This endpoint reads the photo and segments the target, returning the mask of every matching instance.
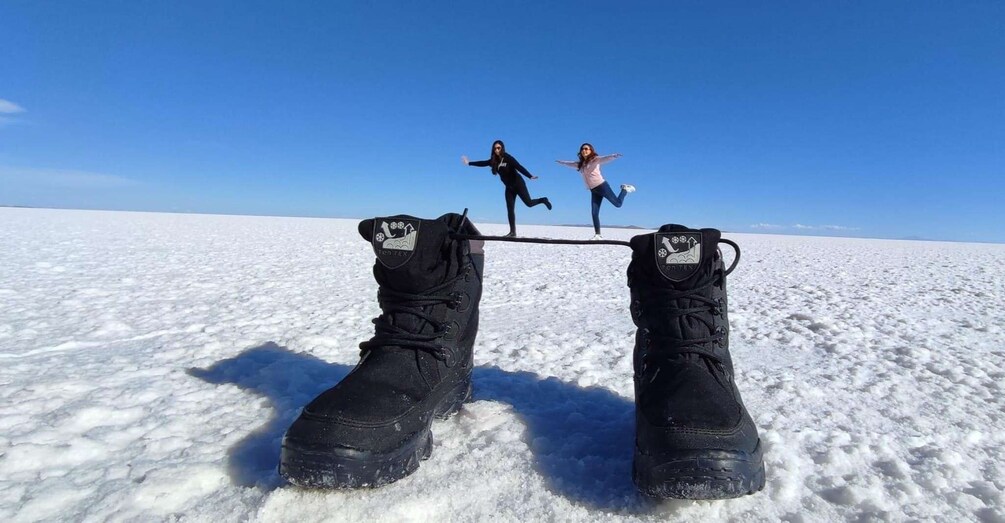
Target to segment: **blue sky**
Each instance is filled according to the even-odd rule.
[[[554,159],[573,159],[581,141],[625,156],[603,168],[613,186],[631,182],[639,188],[620,210],[604,205],[603,224],[655,226],[670,222],[740,231],[1005,242],[1005,116],[1005,4],[998,2],[623,2],[292,2],[69,2],[6,1],[0,12],[0,205],[349,217],[402,213],[430,217],[468,207],[476,222],[505,223],[503,187],[487,170],[462,166],[460,155],[483,160],[496,138],[540,179],[528,182],[532,196],[550,196],[556,209],[517,207],[519,224],[589,224],[589,195],[575,171],[556,165]]]

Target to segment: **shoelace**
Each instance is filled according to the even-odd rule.
[[[724,243],[734,248],[735,256],[729,268],[723,271],[713,271],[713,277],[691,289],[680,291],[669,289],[658,289],[651,294],[660,305],[668,300],[687,298],[704,303],[706,305],[684,309],[676,309],[670,318],[685,317],[695,318],[704,323],[713,334],[708,337],[681,339],[647,333],[648,342],[655,338],[667,342],[674,349],[657,351],[660,356],[664,357],[671,354],[690,353],[701,354],[721,364],[721,358],[705,345],[710,342],[719,343],[726,335],[725,329],[715,329],[710,321],[704,317],[708,311],[717,316],[722,303],[703,296],[704,291],[716,283],[717,279],[728,275],[734,270],[740,259],[740,250],[738,245],[731,240],[719,238],[719,243]],[[630,242],[615,240],[578,240],[539,238],[522,238],[507,236],[491,236],[464,234],[452,234],[452,238],[462,240],[501,241],[525,243],[588,245],[621,245],[631,247]],[[462,221],[466,219],[467,209],[465,209]],[[653,353],[646,352],[647,357]]]
[[[455,233],[450,235],[452,239],[463,240],[499,241],[508,242],[548,244],[583,245],[618,245],[631,247],[630,242],[619,240],[583,240],[540,238],[530,238],[503,236],[490,236]],[[740,250],[738,245],[731,240],[720,238],[719,243],[724,243],[731,246],[734,250],[736,255],[730,266],[725,272],[726,276],[734,270],[740,259]]]
[[[621,245],[630,247],[630,243],[626,241],[610,240],[582,240],[539,238],[525,238],[513,236],[490,236],[453,233],[450,238],[457,240],[467,240],[498,241],[522,243],[556,244],[579,245]],[[464,208],[459,225],[463,226],[467,219],[468,209]]]
[[[462,270],[458,275],[422,294],[405,293],[382,287],[378,288],[378,301],[382,308],[382,314],[371,321],[376,325],[375,334],[371,339],[360,344],[361,355],[365,357],[372,350],[390,346],[409,347],[425,351],[442,361],[452,364],[453,352],[435,341],[449,332],[449,325],[435,320],[431,315],[423,311],[425,307],[438,304],[459,305],[461,299],[456,293],[446,294],[436,294],[453,286],[456,281],[465,276]],[[433,331],[425,334],[415,332],[392,323],[391,318],[403,314],[407,314],[427,322],[433,327]]]
[[[461,234],[452,234],[451,238],[458,240],[471,240],[494,241],[525,243],[554,244],[579,245],[621,245],[630,247],[630,243],[626,241],[614,240],[583,240],[540,238],[512,237],[508,236],[492,236]]]
[[[721,271],[713,271],[713,277],[690,289],[679,291],[668,289],[658,289],[649,293],[642,306],[660,311],[667,311],[667,321],[674,321],[681,317],[684,322],[695,320],[705,325],[711,336],[679,338],[667,335],[654,334],[648,328],[643,334],[643,344],[651,345],[653,341],[662,341],[660,350],[645,352],[644,357],[650,359],[670,357],[679,354],[692,353],[701,355],[722,364],[721,359],[708,344],[719,344],[726,335],[726,330],[720,327],[715,327],[709,316],[719,315],[722,302],[704,296],[705,291],[715,285]],[[702,305],[682,309],[667,305],[667,301],[688,299],[698,302]]]
[[[409,294],[381,288],[377,294],[381,303],[388,303],[388,307],[381,316],[372,321],[378,327],[375,336],[370,340],[359,345],[364,352],[383,346],[394,345],[401,347],[413,347],[430,352],[437,359],[446,360],[453,354],[447,348],[433,342],[447,333],[447,327],[421,311],[422,306],[455,301],[455,295]],[[669,342],[673,350],[662,350],[655,353],[664,357],[671,354],[690,353],[701,354],[722,365],[722,360],[706,344],[710,342],[718,342],[727,335],[724,329],[715,331],[711,323],[697,313],[711,312],[716,316],[721,303],[704,297],[700,293],[715,284],[718,277],[728,276],[735,268],[739,261],[741,253],[738,245],[731,240],[720,238],[718,242],[728,244],[735,250],[735,256],[729,268],[723,271],[713,271],[713,277],[691,289],[680,291],[669,289],[658,289],[651,295],[660,297],[662,302],[669,299],[689,298],[705,303],[706,306],[679,309],[671,317],[687,316],[696,318],[713,331],[713,335],[701,338],[680,339],[646,333],[648,344],[654,337]],[[528,238],[453,233],[449,236],[455,240],[472,240],[526,243],[579,245],[619,245],[631,247],[630,242],[617,240],[582,240],[539,238]],[[385,317],[396,312],[411,314],[432,324],[435,332],[428,334],[414,333],[392,324]],[[450,287],[463,273],[429,291],[437,291]],[[468,209],[464,208],[461,220],[462,225],[467,219]],[[650,357],[653,353],[647,351],[645,356]]]
[[[721,283],[722,279],[729,275],[735,268],[740,256],[740,250],[737,244],[729,240],[720,239],[720,243],[726,243],[735,249],[736,256],[729,268],[713,270],[710,277],[698,283],[692,288],[681,290],[658,288],[648,292],[644,302],[638,306],[669,312],[667,320],[674,321],[680,318],[686,323],[692,319],[704,324],[710,333],[710,336],[681,338],[653,333],[647,329],[643,334],[643,342],[648,348],[654,340],[662,342],[660,350],[652,351],[646,350],[643,356],[643,368],[657,360],[670,358],[680,354],[695,354],[705,357],[721,366],[725,363],[720,356],[716,354],[710,344],[718,345],[727,335],[727,329],[720,327],[716,327],[710,318],[721,314],[721,309],[724,305],[721,299],[713,299],[706,296],[708,289]],[[686,299],[698,302],[698,306],[679,308],[669,305],[672,301]]]

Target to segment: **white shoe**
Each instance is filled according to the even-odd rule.
[[[634,193],[636,189],[634,185],[628,184],[622,184],[620,188],[628,193]]]
[[[594,241],[597,240],[603,240],[603,238],[600,234],[596,234],[590,239]]]

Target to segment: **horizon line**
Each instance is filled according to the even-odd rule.
[[[152,210],[130,209],[91,208],[83,207],[58,207],[5,204],[0,203],[0,208],[95,211],[104,212],[126,212],[164,214],[185,214],[219,216],[235,216],[291,218],[330,219],[348,219],[359,220],[368,218],[344,216],[322,215],[260,214],[233,212],[213,212],[186,210]],[[749,232],[721,229],[722,233],[745,234],[830,238],[864,239],[931,242],[970,243],[1004,245],[1005,241],[936,239],[917,236],[907,236],[899,237],[862,235],[858,236],[844,235],[827,235],[793,232]],[[631,224],[632,225],[604,225],[610,229],[647,230],[657,231],[660,226],[648,227]],[[522,225],[554,227],[573,227],[592,228],[591,224],[557,224],[523,223]],[[504,223],[484,222],[495,225],[508,225]]]

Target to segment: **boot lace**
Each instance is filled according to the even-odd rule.
[[[721,285],[722,279],[733,271],[739,262],[741,253],[738,245],[731,240],[720,238],[718,242],[729,245],[735,251],[735,257],[727,269],[715,269],[709,278],[690,289],[679,291],[671,289],[657,289],[650,292],[646,301],[653,304],[656,308],[668,311],[670,320],[678,318],[695,319],[705,325],[711,334],[709,336],[683,339],[670,336],[654,334],[647,328],[642,336],[647,347],[655,340],[663,342],[659,351],[646,351],[643,358],[644,367],[647,359],[672,357],[680,354],[689,353],[698,354],[711,360],[720,366],[724,364],[723,359],[716,354],[712,345],[718,345],[728,335],[725,327],[716,327],[710,318],[719,315],[724,305],[721,299],[714,300],[705,296],[707,290],[714,285]],[[473,240],[547,244],[580,245],[619,245],[631,247],[631,242],[616,240],[575,240],[544,238],[525,238],[454,233],[451,237],[458,240]],[[681,309],[667,305],[671,301],[686,298],[699,302],[700,306]],[[468,209],[465,209],[462,219],[466,219]]]
[[[450,331],[451,324],[435,320],[425,309],[438,304],[445,304],[453,309],[461,304],[462,296],[458,293],[439,294],[453,286],[456,281],[465,276],[462,270],[459,275],[421,294],[398,292],[382,286],[378,290],[378,301],[382,309],[382,314],[371,321],[375,326],[375,334],[371,339],[360,344],[361,355],[364,359],[370,351],[392,346],[412,348],[428,352],[436,358],[451,365],[455,355],[450,349],[436,342]],[[407,328],[396,324],[393,319],[409,315],[425,322],[432,327],[432,331],[427,333],[418,332],[423,326],[422,322],[417,323],[418,327]]]
[[[656,351],[646,351],[644,358],[662,358],[679,354],[690,353],[699,354],[721,364],[722,360],[715,352],[712,345],[718,345],[726,336],[726,329],[715,326],[712,317],[721,314],[722,301],[709,298],[706,291],[716,284],[722,271],[713,271],[713,276],[694,288],[681,291],[666,289],[660,289],[650,292],[645,302],[650,307],[658,311],[666,313],[665,318],[669,321],[681,321],[686,324],[696,321],[704,325],[711,334],[707,336],[679,338],[673,336],[654,333],[646,328],[643,333],[643,342],[648,348],[655,341],[659,342],[660,349]],[[699,304],[688,308],[678,308],[670,304],[674,301],[689,299]]]
[[[735,269],[740,256],[740,249],[736,243],[721,238],[719,242],[728,244],[735,250],[736,256],[728,269],[717,268],[705,279],[696,284],[693,288],[683,290],[665,289],[655,289],[648,292],[644,300],[646,304],[638,303],[640,315],[642,306],[652,307],[657,311],[664,312],[668,321],[680,321],[685,324],[692,324],[698,322],[704,325],[710,334],[706,336],[680,338],[673,336],[653,333],[650,329],[643,329],[643,343],[647,350],[643,354],[643,368],[647,367],[657,360],[669,359],[681,354],[696,354],[706,358],[721,367],[725,363],[723,359],[715,350],[727,336],[727,328],[715,325],[713,318],[722,314],[724,307],[723,299],[712,299],[710,289],[714,286],[721,286],[725,277]],[[675,307],[675,300],[686,300],[698,303],[693,306],[684,308]],[[659,342],[659,350],[648,350],[654,342]]]

